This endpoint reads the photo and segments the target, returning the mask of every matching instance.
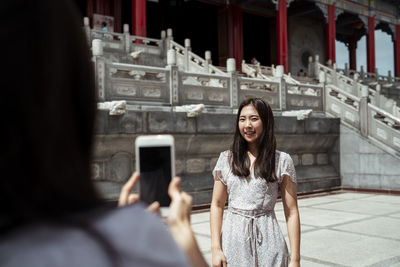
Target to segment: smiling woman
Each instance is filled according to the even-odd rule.
[[[247,105],[241,111],[238,124],[241,136],[249,143],[249,146],[252,146],[254,153],[256,146],[256,142],[258,138],[263,131],[262,121],[261,120],[259,115],[257,111],[253,105]]]
[[[215,179],[211,206],[211,217],[212,265],[218,266],[299,266],[300,252],[300,224],[296,193],[296,174],[292,160],[288,154],[276,150],[276,142],[274,134],[274,120],[271,108],[264,100],[257,98],[242,101],[238,111],[236,131],[231,149],[227,151],[222,152],[213,171],[213,175]],[[275,216],[274,207],[280,190],[282,197],[290,242],[291,256],[289,254],[286,243]],[[229,200],[227,216],[222,224],[225,202],[228,195]]]

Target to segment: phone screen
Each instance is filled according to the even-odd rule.
[[[146,203],[150,204],[155,201],[159,202],[161,207],[169,206],[171,201],[168,195],[168,187],[171,180],[171,151],[172,147],[168,146],[160,146],[158,147],[139,147],[140,169],[140,199]]]

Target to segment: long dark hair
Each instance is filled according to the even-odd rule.
[[[50,0],[30,1],[17,0],[4,2],[0,12],[3,28],[0,41],[2,56],[2,64],[5,68],[1,80],[2,108],[3,112],[1,122],[3,136],[0,140],[0,231],[26,224],[36,220],[54,220],[94,209],[100,202],[91,180],[90,165],[96,100],[93,69],[87,44],[78,13],[73,1]]]
[[[238,124],[241,111],[246,105],[253,105],[257,111],[263,124],[263,130],[258,140],[258,155],[255,161],[254,170],[255,177],[262,177],[268,182],[273,182],[277,181],[275,173],[275,164],[276,142],[274,131],[274,119],[272,110],[269,104],[261,98],[251,98],[245,100],[240,104],[237,115],[236,124],[236,128],[233,142],[231,148],[231,167],[233,174],[234,174],[240,177],[248,177],[250,174],[250,159],[248,155],[248,143],[242,136],[239,129]]]

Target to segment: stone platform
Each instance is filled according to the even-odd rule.
[[[333,193],[298,199],[301,222],[301,267],[329,266],[377,266],[400,266],[400,195],[373,194],[340,191]],[[209,219],[209,211],[193,213],[191,223],[204,256],[211,265],[211,245]],[[282,203],[278,202],[275,208],[276,215],[287,243],[289,245]]]
[[[194,205],[208,205],[211,201],[213,179],[211,172],[215,165],[220,152],[229,149],[233,136],[236,117],[233,110],[223,113],[204,113],[194,118],[188,118],[185,113],[166,111],[167,107],[158,110],[127,110],[127,113],[121,116],[111,116],[105,111],[99,112],[96,134],[95,157],[93,163],[94,177],[95,183],[105,199],[112,200],[117,198],[122,185],[134,170],[135,163],[134,146],[135,138],[142,134],[171,134],[175,137],[176,147],[176,174],[182,177],[182,188],[194,197]],[[283,117],[278,112],[275,116],[275,129],[278,150],[285,151],[291,155],[295,164],[298,177],[298,192],[311,192],[317,190],[325,190],[340,186],[339,145],[340,120],[335,118],[327,118],[323,116],[313,117],[303,120],[298,120],[294,117]]]

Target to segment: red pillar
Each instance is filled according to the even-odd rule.
[[[336,36],[335,7],[334,5],[328,5],[328,23],[326,29],[327,40],[326,41],[326,61],[331,60],[332,64],[333,65],[336,61],[335,44]]]
[[[367,72],[371,73],[375,73],[375,39],[374,35],[375,27],[375,18],[373,17],[368,17],[368,25],[367,44]]]
[[[96,11],[95,13],[104,15],[105,13],[105,5],[104,0],[95,0],[96,4],[95,2],[96,6]]]
[[[242,18],[242,11],[240,7],[229,5],[228,8],[228,15],[227,13],[228,21],[228,54],[230,58],[235,58],[236,62],[236,66],[237,70],[241,70],[241,63],[243,59],[243,41]]]
[[[113,10],[112,14],[114,15],[114,31],[117,32],[121,32],[122,28],[121,22],[122,20],[121,16],[122,8],[121,0],[114,0],[113,3],[112,10]]]
[[[400,77],[400,25],[396,25],[395,38],[395,43],[394,41],[395,50],[394,48],[395,54],[394,52],[395,60],[395,77]]]
[[[132,0],[132,34],[137,36],[146,37],[146,0]]]
[[[286,72],[288,72],[288,54],[287,31],[287,17],[286,0],[278,0],[278,8],[276,17],[277,31],[277,64],[279,65],[283,65],[285,73]]]
[[[86,15],[89,19],[90,23],[90,27],[93,27],[93,15],[95,8],[94,9],[94,4],[93,0],[87,0],[86,5]]]
[[[351,70],[355,70],[357,69],[356,58],[356,50],[357,44],[355,35],[351,35],[353,36],[350,36],[348,50],[349,48],[349,58],[350,68]]]

